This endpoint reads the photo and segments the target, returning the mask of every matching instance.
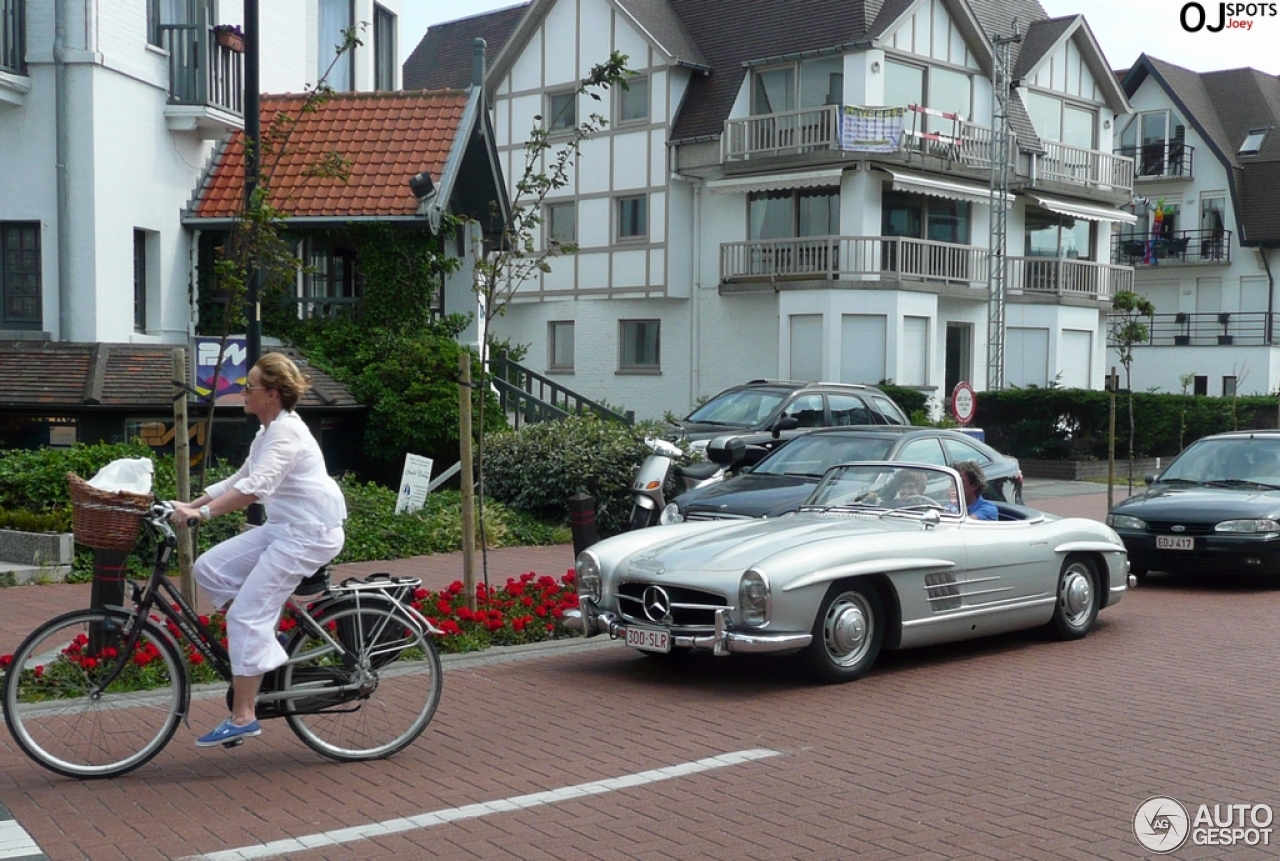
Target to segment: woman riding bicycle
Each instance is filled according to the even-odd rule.
[[[262,422],[246,460],[236,474],[207,488],[204,495],[188,503],[174,502],[173,523],[186,526],[192,520],[203,521],[262,501],[268,522],[216,545],[197,559],[194,577],[218,607],[226,611],[228,646],[233,675],[232,715],[196,741],[197,746],[208,747],[261,734],[254,706],[263,675],[286,663],[287,656],[275,633],[280,612],[300,581],[337,556],[344,544],[345,500],[336,482],[328,475],[319,445],[293,409],[310,384],[291,359],[277,352],[263,355],[249,372],[244,390],[244,411]]]

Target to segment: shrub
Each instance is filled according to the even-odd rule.
[[[483,466],[485,495],[544,519],[562,521],[567,517],[567,498],[576,493],[586,493],[595,499],[597,532],[603,537],[623,531],[629,515],[631,479],[650,450],[643,439],[661,431],[656,424],[644,424],[631,427],[590,416],[572,416],[561,420],[527,425],[515,431],[494,434],[486,440]]]

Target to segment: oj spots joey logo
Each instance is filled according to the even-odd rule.
[[[1184,31],[1191,32],[1208,31],[1217,34],[1225,29],[1251,31],[1256,20],[1261,18],[1276,17],[1280,12],[1276,2],[1219,3],[1206,5],[1199,2],[1187,2],[1182,6],[1180,14],[1180,24]]]
[[[1157,854],[1164,854],[1175,851],[1183,845],[1188,835],[1189,819],[1186,809],[1176,799],[1165,796],[1156,796],[1146,800],[1136,810],[1133,821],[1133,830],[1139,842],[1147,849]]]

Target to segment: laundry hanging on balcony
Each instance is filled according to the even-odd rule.
[[[844,105],[841,114],[841,149],[845,151],[876,152],[897,152],[900,146],[906,111],[906,107],[881,107],[873,108]]]

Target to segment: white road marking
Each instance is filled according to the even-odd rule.
[[[0,859],[12,859],[16,861],[23,859],[48,859],[26,831],[14,818],[0,819]],[[0,808],[4,813],[8,815],[4,808]]]
[[[451,822],[499,813],[531,808],[653,783],[779,755],[779,751],[766,748],[739,751],[667,767],[552,790],[474,804],[289,839],[188,857],[181,861],[239,861],[280,856],[305,850],[354,842],[412,830],[424,829]]]

